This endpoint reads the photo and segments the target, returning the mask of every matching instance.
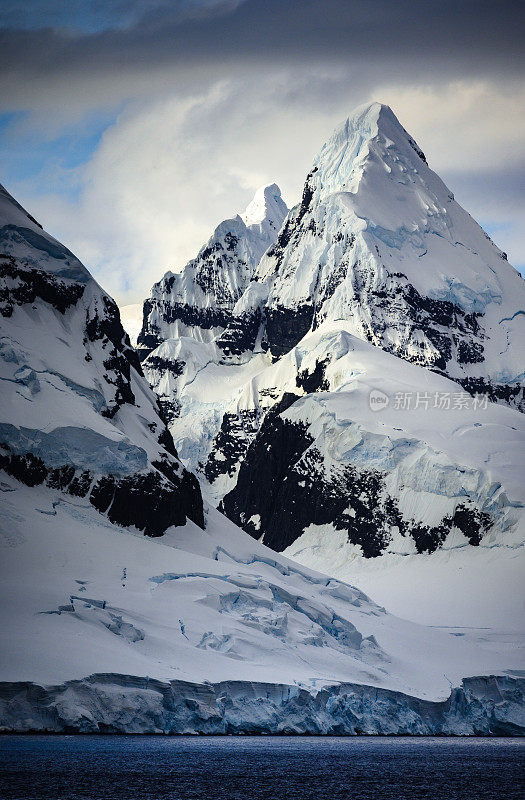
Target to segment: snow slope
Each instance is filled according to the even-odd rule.
[[[349,334],[342,323],[325,323],[274,364],[263,352],[243,364],[217,365],[214,344],[204,345],[187,339],[171,340],[162,346],[172,348],[173,362],[186,364],[180,375],[171,375],[163,391],[175,393],[181,408],[170,424],[180,455],[193,469],[202,464],[201,478],[217,500],[227,494],[223,507],[236,523],[264,542],[306,565],[363,587],[394,613],[429,624],[489,627],[504,633],[521,626],[524,608],[523,582],[524,566],[523,480],[525,447],[523,414],[502,405],[482,401],[478,408],[458,384],[416,365],[409,364]],[[290,407],[279,415],[279,427],[264,415],[287,394]],[[387,396],[390,405],[373,411],[369,401],[373,391]],[[361,484],[373,482],[365,488],[372,493],[363,505]],[[408,411],[396,405],[397,397],[411,401]],[[392,515],[394,505],[401,516],[403,534]],[[352,519],[347,512],[354,503],[357,513]]]
[[[373,559],[365,559],[360,548],[350,543],[344,531],[337,530],[330,524],[309,526],[301,536],[284,550],[283,554],[310,568],[322,570],[340,580],[355,584],[394,614],[419,623],[447,629],[461,635],[476,633],[484,640],[499,646],[523,636],[525,624],[525,599],[523,589],[524,562],[522,546],[499,545],[493,541],[482,542],[478,547],[469,546],[462,535],[453,535],[434,553],[410,554],[393,550]]]
[[[275,240],[288,210],[277,185],[271,184],[260,188],[243,214],[221,222],[208,241],[180,273],[168,272],[152,289],[151,296],[145,301],[143,326],[138,339],[139,353],[142,359],[166,339],[187,335],[205,343],[220,333],[230,322],[234,305],[242,294],[263,254]]]
[[[493,642],[473,633],[462,636],[414,624],[392,616],[356,588],[298,566],[245,535],[212,508],[207,506],[205,531],[190,522],[153,540],[112,524],[83,498],[71,498],[45,487],[24,487],[8,476],[2,480],[0,616],[4,642],[0,657],[0,724],[4,729],[95,730],[196,732],[255,731],[357,732],[517,732],[525,723],[519,701],[520,652],[514,641],[495,648]],[[463,676],[501,674],[501,680],[467,681],[449,697],[452,685],[460,687]]]
[[[0,467],[31,487],[45,483],[74,497],[86,497],[115,523],[133,524],[150,535],[159,535],[172,524],[184,524],[188,516],[202,525],[202,499],[197,481],[178,461],[171,437],[159,415],[158,403],[142,374],[138,359],[121,325],[117,307],[73,254],[45,232],[2,187],[0,193]]]
[[[6,730],[208,733],[240,732],[516,734],[525,731],[521,647],[516,632],[456,631],[423,626],[392,615],[357,588],[299,565],[247,535],[202,499],[195,477],[182,466],[119,318],[118,310],[74,256],[45,232],[5,191],[0,198],[2,245],[1,329],[0,622],[4,646],[0,653],[0,728]],[[278,512],[282,486],[292,479],[303,443],[311,456],[302,477],[310,483],[310,499],[332,497],[330,523],[356,519],[354,504],[361,503],[363,524],[377,507],[394,516],[374,519],[373,531],[383,548],[440,541],[446,519],[454,536],[517,547],[521,504],[516,495],[518,411],[489,404],[481,437],[477,417],[461,409],[454,425],[444,413],[400,415],[388,405],[383,421],[369,410],[369,390],[388,374],[390,393],[400,384],[446,391],[451,381],[388,354],[328,321],[274,363],[259,339],[253,355],[224,364],[222,343],[191,336],[166,340],[168,380],[184,382],[184,392],[168,397],[162,409],[215,437],[207,469],[218,476],[217,464],[228,463],[230,447],[251,442],[243,470],[254,452],[257,482],[246,496],[260,510],[241,522],[263,538],[275,522],[260,498],[263,490]],[[341,510],[337,490],[357,467],[362,487]],[[268,457],[277,456],[278,482],[265,467],[260,446],[268,433]],[[305,494],[290,494],[282,510],[291,522]],[[324,439],[327,445],[320,460],[311,445]],[[246,212],[251,227],[259,215],[258,203]],[[283,433],[272,448],[274,424]],[[147,360],[151,371],[160,367],[151,354]]]

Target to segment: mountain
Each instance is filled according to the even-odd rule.
[[[261,343],[279,358],[324,321],[346,320],[349,332],[408,361],[428,367],[461,383],[470,392],[486,392],[492,400],[502,400],[523,409],[523,359],[519,343],[525,333],[525,282],[477,223],[458,205],[450,191],[428,165],[423,153],[387,106],[377,103],[357,109],[335,132],[319,152],[306,179],[301,203],[291,210],[275,244],[263,258],[247,291],[236,306],[235,313],[246,329],[249,320],[260,315],[264,331]],[[235,349],[237,324],[229,337]]]
[[[170,405],[169,426],[183,461],[200,474],[205,489],[236,524],[277,551],[284,551],[303,563],[353,581],[362,573],[387,606],[398,597],[392,581],[390,595],[383,595],[384,579],[375,583],[367,561],[403,562],[417,573],[424,555],[436,553],[477,551],[480,566],[487,550],[516,577],[513,559],[521,557],[524,539],[522,474],[524,445],[522,327],[524,323],[525,283],[497,247],[456,201],[388,107],[376,103],[360,108],[336,130],[315,159],[305,183],[301,203],[290,211],[276,240],[263,257],[235,308],[229,326],[208,343],[181,337],[164,343],[143,364],[153,387],[162,386],[163,402]],[[156,370],[156,356],[170,364],[169,382]],[[500,610],[503,621],[517,596],[513,588]],[[437,591],[428,585],[426,607],[431,615]],[[454,592],[455,613],[465,602],[461,585]],[[411,613],[412,603],[396,605],[396,613]],[[506,569],[488,569],[496,582]],[[501,599],[505,592],[498,583],[492,589]]]
[[[465,632],[427,627],[393,616],[357,588],[300,566],[247,535],[202,499],[196,479],[181,464],[121,324],[117,308],[72,253],[44,231],[3,189],[0,199],[1,269],[1,317],[0,630],[7,645],[0,650],[0,731],[199,733],[395,733],[516,734],[524,731],[523,688],[514,638],[485,630]]]
[[[197,480],[179,462],[171,437],[159,414],[157,402],[142,374],[138,359],[121,325],[118,309],[69,250],[51,237],[2,187],[0,191],[1,280],[0,299],[1,328],[0,353],[1,384],[0,465],[7,473],[29,486],[46,485],[72,498],[86,498],[112,522],[133,526],[149,535],[160,535],[173,524],[183,525],[188,518],[203,525],[202,498]]]
[[[233,307],[244,291],[265,251],[274,243],[288,210],[277,185],[271,184],[260,188],[243,214],[221,222],[208,241],[180,273],[168,272],[161,281],[154,285],[151,295],[144,303],[143,326],[138,338],[138,351],[142,360],[164,341],[182,336],[189,336],[203,342],[209,341],[226,328],[231,320]]]

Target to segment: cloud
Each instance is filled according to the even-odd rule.
[[[389,102],[422,146],[429,142],[432,148],[432,162],[435,169],[461,172],[474,170],[484,172],[495,169],[500,169],[509,163],[519,165],[525,160],[525,142],[522,133],[525,116],[525,86],[521,80],[500,82],[459,80],[445,85],[402,86],[386,85],[378,87],[376,91]]]
[[[103,2],[87,4],[92,14],[76,22],[60,12],[60,3],[42,3],[41,7],[53,5],[55,15],[30,29],[15,18],[0,36],[0,66],[3,70],[0,108],[16,117],[6,127],[4,163],[10,176],[8,187],[55,234],[77,253],[100,281],[121,303],[140,301],[167,268],[180,268],[201,246],[219,221],[243,209],[260,183],[277,180],[288,203],[296,202],[313,157],[333,128],[357,104],[376,99],[389,103],[463,205],[489,228],[514,263],[525,264],[524,207],[508,177],[518,174],[524,153],[520,135],[525,119],[522,46],[519,28],[524,13],[519,3],[440,2],[361,2],[357,0],[286,0],[151,2],[119,0],[119,14],[103,18]],[[8,169],[16,131],[18,168]],[[31,152],[31,171],[20,167],[25,148]]]
[[[436,69],[441,81],[448,81],[459,73],[468,80],[489,69],[501,76],[520,75],[523,69],[522,25],[525,12],[520,2],[480,2],[476,0],[421,0],[415,5],[412,0],[322,0],[247,0],[243,2],[151,3],[141,5],[150,11],[137,16],[137,3],[121,1],[116,8],[123,19],[134,19],[134,24],[120,28],[111,25],[88,33],[52,28],[57,14],[49,14],[50,27],[31,30],[5,29],[0,38],[0,67],[5,77],[2,92],[3,102],[13,108],[71,107],[72,112],[139,96],[146,91],[172,90],[213,70],[214,78],[225,78],[240,70],[288,65],[339,64],[357,67],[356,79],[366,81],[369,75],[389,74],[395,79],[417,76],[418,83],[436,79]],[[93,17],[101,3],[90,3]]]
[[[83,186],[77,203],[45,193],[39,196],[27,182],[18,194],[22,201],[29,204],[42,223],[74,250],[109,291],[121,301],[142,299],[167,268],[181,268],[198,250],[221,220],[243,210],[260,184],[277,180],[289,200],[295,203],[313,155],[328,132],[340,119],[337,107],[312,116],[313,92],[322,94],[333,77],[313,71],[299,76],[287,71],[274,71],[270,76],[221,81],[190,97],[183,95],[134,104],[119,116],[118,120],[106,130],[92,159],[74,176]]]

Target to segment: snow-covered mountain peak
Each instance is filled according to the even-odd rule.
[[[337,192],[358,193],[363,177],[378,168],[380,176],[405,184],[420,174],[422,167],[428,166],[422,150],[403,127],[389,106],[376,102],[357,108],[348,118],[335,129],[314,160],[310,183],[318,201]],[[426,181],[430,170],[424,168],[420,176]],[[449,193],[438,178],[439,186],[431,187]]]
[[[159,412],[157,400],[144,379],[137,357],[122,327],[116,305],[69,250],[51,236],[3,189],[0,198],[0,468],[26,486],[45,486],[61,494],[59,502],[76,502],[70,498],[83,498],[117,524],[130,525],[151,535],[161,535],[169,526],[185,524],[187,517],[203,525],[202,499],[196,478],[184,470]]]
[[[86,284],[91,278],[90,274],[72,252],[42,229],[42,226],[14,199],[0,183],[0,241],[2,254],[17,259],[18,269],[24,270],[39,269],[62,279],[71,279]]]
[[[524,322],[525,283],[500,249],[460,205],[438,175],[428,165],[425,155],[388,106],[377,103],[360,107],[337,128],[319,152],[306,178],[301,200],[289,213],[274,245],[263,255],[253,280],[235,306],[235,320],[222,338],[228,357],[255,347],[259,330],[258,319],[264,327],[262,344],[277,358],[289,351],[310,330],[314,330],[324,321],[346,320],[353,334],[411,362],[424,365],[462,381],[467,390],[488,392],[492,398],[521,406],[523,362],[517,343]]]
[[[151,296],[145,300],[143,326],[138,338],[139,350],[143,359],[165,340],[185,336],[207,342],[219,335],[231,323],[233,307],[246,289],[263,255],[276,240],[288,210],[276,183],[260,186],[244,213],[222,221],[216,228],[208,241],[179,274],[167,272],[163,279],[153,286]]]
[[[279,187],[276,183],[271,183],[260,187],[256,192],[252,200],[247,207],[243,214],[240,215],[247,227],[258,226],[267,226],[272,229],[277,233],[281,227],[288,210],[281,196],[281,191]]]

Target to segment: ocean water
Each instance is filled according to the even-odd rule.
[[[275,737],[47,736],[13,736],[0,736],[0,795],[1,799],[104,800],[291,800],[336,800],[340,799],[372,800],[511,800],[524,797],[525,742],[517,739],[465,739],[362,737],[357,738]]]

